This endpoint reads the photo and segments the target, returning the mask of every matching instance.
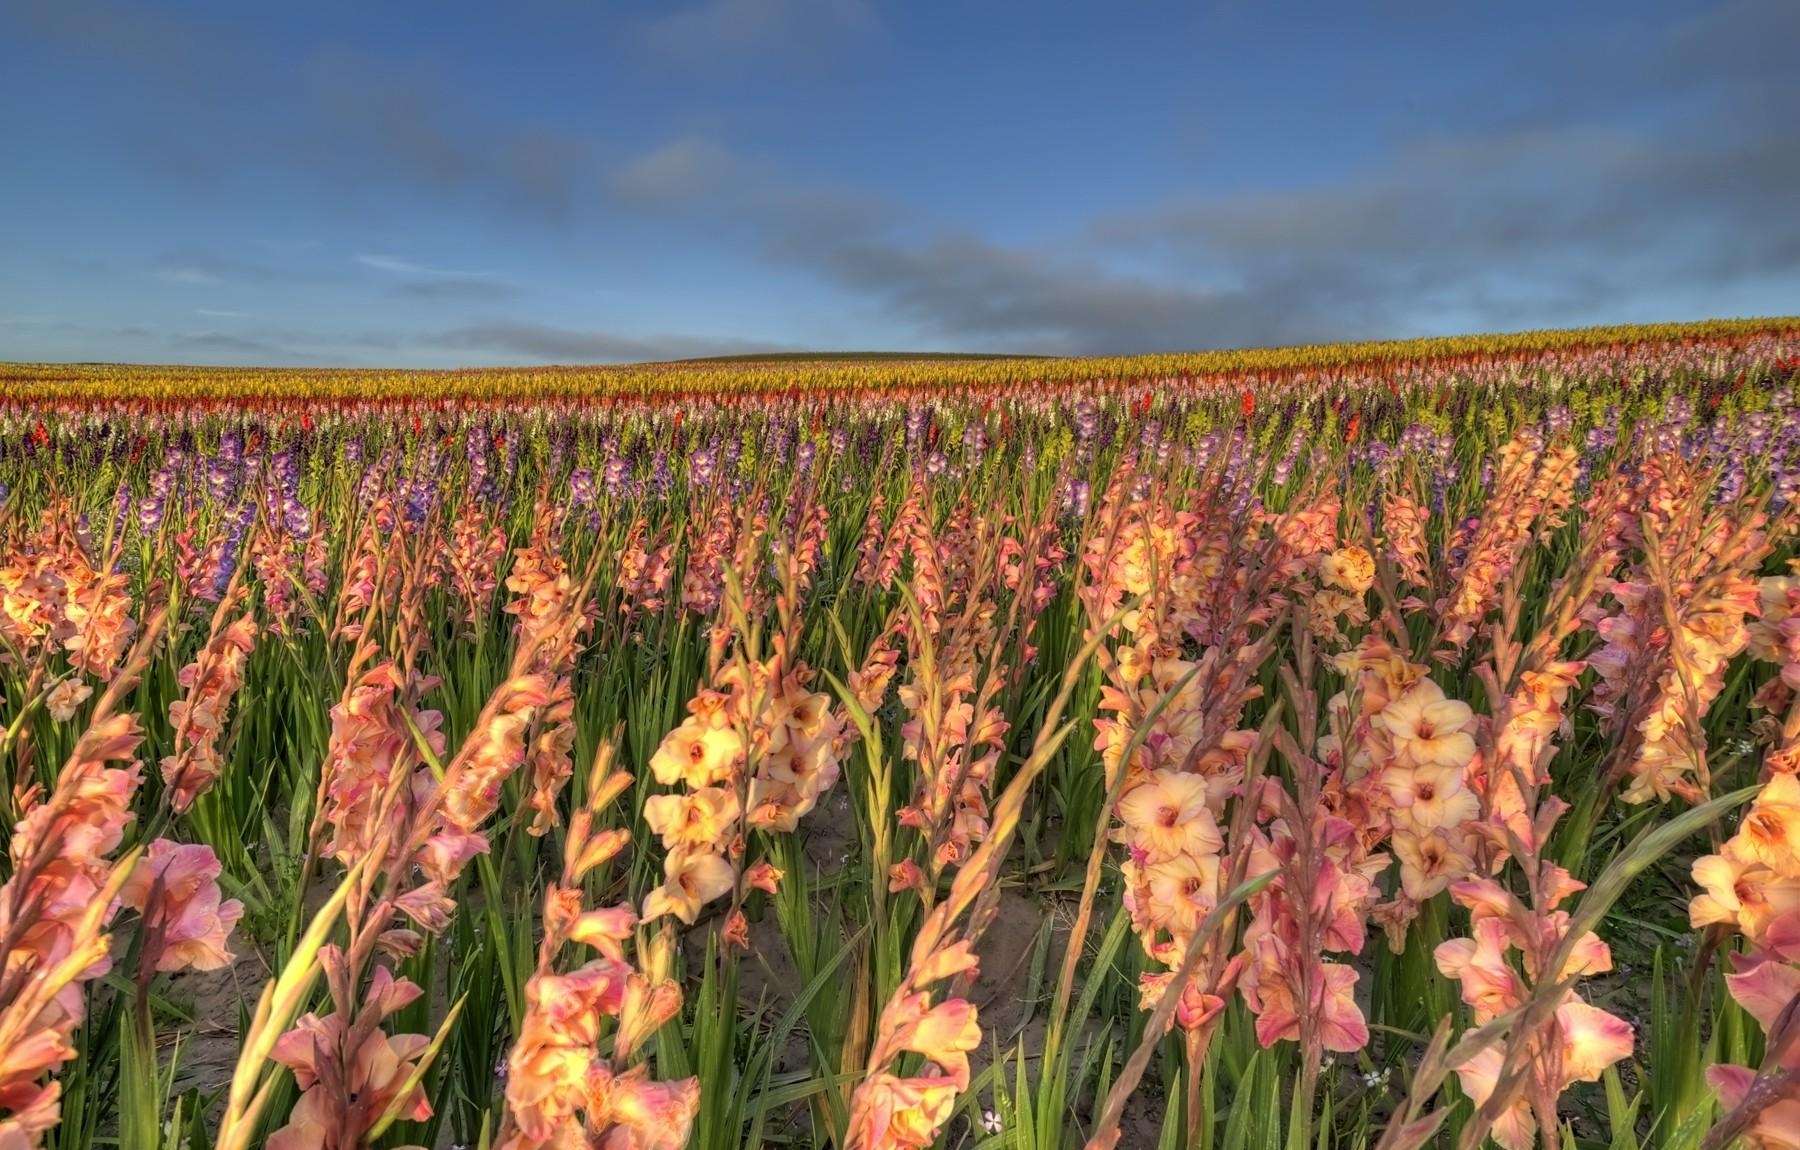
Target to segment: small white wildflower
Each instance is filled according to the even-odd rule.
[[[982,1118],[982,1126],[985,1132],[991,1135],[996,1135],[1002,1132],[1004,1128],[1001,1118],[996,1111],[989,1109],[983,1111]]]

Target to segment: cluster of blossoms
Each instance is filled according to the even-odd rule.
[[[659,1083],[637,1059],[644,1042],[681,1011],[682,993],[667,973],[671,959],[667,935],[661,936],[642,972],[628,961],[624,946],[632,937],[638,919],[630,905],[586,909],[582,881],[626,846],[630,834],[597,825],[605,808],[631,785],[629,774],[610,771],[611,748],[603,744],[588,782],[587,799],[570,819],[560,879],[546,889],[538,966],[525,986],[525,1015],[506,1063],[507,1124],[498,1143],[502,1150],[531,1150],[572,1145],[598,1145],[610,1150],[682,1150],[699,1104],[698,1079]],[[599,955],[569,973],[558,973],[555,962],[568,943],[589,948]],[[609,1057],[601,1054],[603,1024],[613,1018]]]
[[[196,797],[220,777],[225,767],[219,742],[233,700],[242,685],[246,667],[258,635],[258,623],[249,611],[228,622],[224,622],[245,593],[241,583],[236,591],[221,600],[214,614],[213,632],[193,662],[183,667],[176,678],[187,694],[169,704],[169,719],[175,734],[174,751],[161,762],[162,781],[171,789],[171,806],[177,815],[189,809]]]
[[[447,548],[444,558],[449,584],[460,605],[463,621],[473,628],[486,619],[498,582],[498,568],[507,551],[507,534],[497,522],[491,509],[471,500],[462,505],[451,525]]]
[[[644,817],[665,848],[664,883],[645,897],[642,914],[646,922],[670,914],[691,925],[705,904],[745,886],[773,889],[780,872],[764,862],[745,869],[745,826],[774,831],[791,831],[837,780],[850,729],[823,693],[809,690],[810,673],[803,663],[789,668],[783,655],[758,663],[739,658],[720,668],[688,704],[688,718],[666,736],[648,764],[658,783],[683,790],[646,799]],[[747,942],[747,926],[735,904],[726,934],[735,941]]]
[[[19,545],[10,548],[0,569],[0,639],[7,661],[36,657],[52,649],[63,651],[74,669],[108,683],[137,632],[128,576],[116,568],[116,552],[111,559],[96,559],[94,541],[78,526],[70,509],[60,503],[44,511],[39,529]]]
[[[1353,1052],[1368,1044],[1369,1030],[1355,998],[1356,970],[1345,963],[1324,960],[1327,954],[1360,954],[1365,941],[1365,922],[1376,895],[1372,877],[1389,865],[1386,856],[1368,854],[1354,826],[1320,803],[1303,812],[1300,805],[1311,797],[1304,782],[1291,797],[1272,779],[1263,780],[1260,805],[1276,815],[1253,835],[1249,870],[1276,877],[1252,902],[1253,914],[1245,933],[1241,994],[1256,1017],[1256,1034],[1265,1047],[1282,1040],[1298,1040],[1308,1058],[1316,1058],[1320,1051]]]
[[[314,828],[315,845],[328,826],[332,836],[322,849],[356,874],[350,945],[327,944],[319,953],[334,1007],[328,1014],[306,1013],[274,1043],[272,1058],[291,1069],[302,1092],[286,1124],[269,1137],[273,1150],[312,1150],[354,1143],[390,1115],[416,1121],[431,1115],[430,1105],[412,1075],[431,1039],[422,1034],[389,1034],[385,1021],[421,996],[421,988],[379,963],[364,981],[369,959],[377,949],[393,960],[416,953],[424,940],[417,927],[435,933],[447,925],[450,905],[443,886],[468,857],[459,841],[447,850],[434,842],[408,854],[430,817],[423,812],[432,786],[419,758],[421,742],[435,757],[443,754],[442,716],[417,704],[431,682],[386,660],[352,677],[341,702],[331,712],[332,730]],[[430,877],[424,886],[410,891],[404,879],[414,862]],[[395,925],[396,914],[404,914],[410,925]]]
[[[213,585],[202,590],[204,599],[222,598],[223,588],[238,575],[236,558],[243,550],[243,533],[250,530],[249,558],[263,591],[263,602],[270,629],[282,635],[293,634],[302,611],[310,612],[328,589],[329,538],[315,528],[313,511],[302,502],[300,462],[296,452],[288,448],[270,454],[237,513],[228,515],[217,540]],[[254,526],[245,524],[246,516],[255,516]],[[222,451],[222,464],[230,460]],[[247,460],[236,461],[247,469]],[[252,497],[260,491],[260,501]]]
[[[467,740],[438,780],[425,763],[445,753],[441,714],[419,706],[432,681],[389,660],[356,674],[332,715],[333,731],[324,771],[315,839],[329,826],[332,838],[324,850],[352,869],[353,886],[345,909],[351,932],[347,945],[328,944],[319,951],[334,1009],[328,1014],[307,1013],[276,1043],[272,1057],[292,1069],[303,1092],[286,1125],[270,1138],[280,1150],[307,1150],[353,1143],[392,1119],[423,1120],[432,1111],[414,1072],[433,1047],[425,1034],[389,1034],[383,1024],[423,991],[379,961],[364,978],[377,951],[391,961],[418,954],[426,934],[438,935],[448,926],[454,906],[447,891],[469,860],[489,847],[482,826],[498,806],[500,787],[525,759],[525,730],[550,698],[550,686],[541,674],[519,673],[497,687]],[[541,624],[540,642],[524,647],[514,666],[569,636],[580,614],[564,611],[554,617],[525,615]],[[373,654],[365,645],[357,659]]]
[[[1141,976],[1142,1004],[1151,1009],[1168,993],[1204,919],[1220,900],[1227,882],[1221,819],[1229,800],[1238,793],[1256,733],[1239,729],[1244,708],[1260,691],[1253,681],[1269,652],[1268,643],[1248,643],[1250,628],[1267,620],[1268,604],[1246,609],[1241,599],[1253,557],[1233,546],[1232,517],[1219,511],[1167,513],[1145,498],[1130,499],[1116,483],[1102,504],[1102,527],[1087,544],[1086,559],[1092,581],[1083,591],[1091,636],[1119,617],[1120,641],[1101,656],[1107,679],[1101,690],[1095,742],[1108,784],[1119,796],[1112,838],[1127,848],[1122,867],[1124,903],[1145,953],[1160,968]],[[1204,957],[1205,975],[1182,987],[1174,1017],[1193,1043],[1202,1043],[1245,964],[1216,945]],[[1203,637],[1216,644],[1198,660],[1183,656],[1185,645]]]
[[[1187,767],[1199,737],[1204,705],[1202,690],[1196,678],[1187,678],[1191,665],[1169,658],[1152,668],[1148,686],[1136,688],[1137,698],[1118,708],[1120,713],[1140,713],[1173,690],[1175,698],[1159,713],[1132,764],[1120,763],[1125,747],[1102,747],[1103,757],[1110,751],[1109,775],[1126,770],[1114,838],[1125,845],[1129,856],[1122,864],[1126,906],[1148,956],[1167,967],[1178,966],[1201,919],[1214,907],[1221,893],[1220,855],[1225,844],[1217,820],[1243,773],[1242,757],[1228,748]],[[1149,975],[1145,985],[1152,999],[1169,975]],[[1186,1025],[1199,1026],[1204,1012],[1188,1011],[1180,1017]],[[1101,719],[1116,726],[1101,736],[1110,743],[1113,729],[1124,729],[1125,719]]]
[[[467,833],[487,819],[498,805],[500,788],[520,763],[521,753],[528,754],[530,770],[529,806],[535,811],[529,830],[535,836],[545,835],[558,821],[556,797],[573,773],[572,752],[576,731],[573,673],[580,650],[578,639],[593,623],[586,597],[592,578],[577,586],[560,553],[547,508],[540,507],[532,543],[515,553],[515,564],[505,583],[515,597],[504,610],[516,618],[520,658],[515,660],[514,677],[520,687],[492,730],[499,739],[492,761],[485,771],[475,810],[445,807]]]
[[[1450,662],[1459,656],[1498,601],[1500,590],[1533,537],[1534,524],[1540,534],[1555,530],[1574,501],[1579,452],[1567,443],[1543,450],[1521,435],[1501,447],[1495,475],[1481,516],[1458,527],[1449,545],[1450,554],[1462,557],[1451,572],[1451,591],[1437,606],[1441,635],[1440,657]]]
[[[1773,771],[1792,774],[1800,771],[1800,575],[1766,577],[1759,582],[1757,620],[1748,627],[1748,652],[1757,660],[1776,664],[1781,671],[1759,691],[1752,704],[1765,716],[1755,725],[1769,748],[1765,761]]]
[[[1334,662],[1353,682],[1357,712],[1350,714],[1350,690],[1330,700],[1327,708],[1344,723],[1343,751],[1333,736],[1325,745],[1342,760],[1335,805],[1355,822],[1369,847],[1385,836],[1398,866],[1398,890],[1391,901],[1372,908],[1373,916],[1388,931],[1390,946],[1397,952],[1403,948],[1406,929],[1424,903],[1473,870],[1476,826],[1483,810],[1473,784],[1478,771],[1475,716],[1467,704],[1447,697],[1423,665],[1411,661],[1384,640],[1371,635]]]
[[[355,641],[363,637],[368,615],[376,605],[391,602],[399,593],[402,576],[399,564],[391,561],[391,545],[401,524],[391,496],[380,496],[370,504],[339,578],[337,609],[328,638]]]
[[[1732,997],[1766,1032],[1766,1052],[1762,1068],[1722,1064],[1708,1068],[1707,1078],[1729,1111],[1755,1104],[1744,1135],[1750,1144],[1762,1147],[1792,1146],[1800,1136],[1800,1016],[1795,1004],[1800,1000],[1800,779],[1790,772],[1771,774],[1737,830],[1717,854],[1702,857],[1693,864],[1693,879],[1703,889],[1690,903],[1690,920],[1694,926],[1733,930],[1742,935],[1749,949],[1732,957],[1734,970],[1725,979]]]
[[[1622,543],[1643,555],[1623,578],[1601,580],[1613,607],[1596,602],[1585,610],[1603,644],[1587,661],[1599,677],[1591,707],[1624,735],[1620,765],[1630,774],[1622,798],[1634,803],[1680,796],[1692,802],[1707,790],[1704,735],[1699,725],[1713,701],[1723,690],[1726,665],[1749,643],[1748,619],[1760,608],[1755,572],[1771,548],[1766,516],[1748,500],[1708,507],[1699,465],[1666,453],[1645,460],[1624,512],[1616,516],[1613,529]]]
[[[1556,907],[1583,886],[1554,864],[1543,862],[1531,877],[1532,899],[1527,902],[1491,879],[1468,879],[1451,885],[1451,896],[1471,913],[1471,937],[1442,942],[1433,956],[1440,971],[1457,981],[1476,1025],[1484,1025],[1523,1005],[1535,985],[1603,973],[1612,968],[1610,949],[1592,931],[1568,940],[1569,913]],[[1493,1137],[1508,1150],[1528,1150],[1536,1144],[1536,1130],[1555,1128],[1557,1097],[1573,1083],[1596,1081],[1607,1067],[1632,1054],[1634,1032],[1622,1018],[1584,1002],[1572,988],[1559,997],[1551,1024],[1508,1049],[1490,1045],[1457,1070],[1464,1091],[1481,1107],[1507,1078],[1523,1075],[1521,1087],[1493,1124]],[[1516,951],[1522,971],[1511,960]]]
[[[1757,704],[1768,713],[1761,727],[1770,746],[1764,758],[1767,780],[1735,832],[1717,852],[1696,860],[1691,871],[1700,890],[1688,907],[1691,925],[1741,934],[1748,950],[1732,957],[1734,971],[1725,977],[1731,995],[1766,1031],[1766,1055],[1762,1068],[1723,1064],[1708,1068],[1707,1077],[1726,1107],[1734,1112],[1757,1100],[1743,1134],[1751,1144],[1768,1147],[1790,1146],[1800,1139],[1800,1090],[1794,1086],[1800,1059],[1795,1003],[1800,997],[1800,774],[1800,705],[1795,702],[1800,686],[1800,616],[1795,611],[1800,585],[1792,575],[1764,578],[1760,585],[1760,620],[1750,625],[1750,651],[1754,658],[1778,664],[1781,671],[1758,693]]]
[[[933,905],[911,947],[906,973],[881,1010],[863,1076],[851,1095],[846,1150],[923,1150],[936,1142],[953,1113],[958,1096],[968,1090],[972,1081],[969,1054],[980,1047],[982,1038],[977,1007],[962,996],[980,968],[975,949],[988,917],[981,908],[964,917],[994,878],[994,868],[1017,823],[1019,788],[1014,786],[1000,802],[1005,809],[992,837],[953,876],[946,897]],[[951,984],[944,998],[933,1004],[933,995],[941,984]]]
[[[108,693],[48,794],[26,790],[10,844],[11,876],[0,889],[0,936],[7,946],[0,967],[0,1036],[8,1053],[0,1072],[0,1146],[34,1148],[60,1118],[60,1087],[53,1075],[78,1053],[72,1039],[86,1012],[85,986],[111,970],[109,926],[121,905],[140,913],[142,979],[156,972],[217,969],[230,963],[229,937],[242,913],[241,903],[222,899],[217,881],[221,868],[211,849],[156,839],[144,854],[111,860],[134,817],[130,809],[143,773],[134,757],[142,736],[133,715],[111,713],[116,691]],[[120,682],[137,674],[127,669]]]
[[[958,974],[972,974],[978,964],[966,944],[958,944],[913,966],[906,987],[885,1005],[877,1024],[878,1037],[869,1064],[880,1068],[863,1081],[854,1094],[848,1150],[909,1150],[931,1146],[951,1116],[957,1096],[970,1088],[969,1053],[980,1046],[981,1034],[976,1006],[958,997],[932,1006],[929,987]],[[897,1072],[897,1062],[909,1052],[924,1060],[915,1073],[904,1076]]]
[[[86,1013],[83,984],[104,976],[111,967],[106,929],[110,906],[131,870],[109,859],[122,841],[142,768],[132,759],[141,736],[132,715],[105,716],[82,735],[52,794],[29,801],[14,830],[10,847],[13,875],[0,890],[0,926],[8,945],[0,975],[0,1029],[10,1053],[0,1077],[0,1139],[19,1146],[35,1146],[60,1117],[58,1083],[43,1080],[77,1055],[71,1038]]]
[[[640,613],[651,614],[661,611],[667,596],[673,573],[674,541],[661,534],[653,534],[647,520],[640,517],[631,527],[620,556],[618,579],[620,614],[628,616]]]
[[[699,618],[711,618],[718,612],[725,596],[725,571],[733,556],[743,548],[747,538],[757,538],[766,528],[766,513],[759,511],[748,525],[743,511],[726,498],[714,498],[710,512],[697,513],[688,520],[687,562],[681,584],[680,600],[683,610]]]
[[[1405,583],[1413,587],[1424,588],[1430,584],[1430,567],[1427,532],[1430,515],[1428,509],[1419,502],[1414,493],[1395,484],[1388,484],[1383,493],[1381,522],[1385,555]],[[1411,603],[1423,606],[1415,597]]]
[[[895,692],[908,717],[901,727],[902,755],[918,765],[914,799],[900,811],[900,824],[917,830],[926,843],[926,867],[922,869],[911,859],[897,865],[890,888],[935,889],[937,877],[947,869],[962,865],[989,832],[989,794],[1009,726],[995,699],[1004,674],[991,657],[1002,645],[992,626],[993,603],[987,600],[973,613],[960,617],[940,646],[917,628],[906,627],[912,676]],[[987,637],[980,646],[974,638],[978,633]]]

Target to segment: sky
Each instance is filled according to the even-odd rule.
[[[1800,4],[1789,0],[1555,3],[961,0],[668,0],[662,3],[132,3],[125,0],[0,0],[0,359],[273,365],[451,366],[624,361],[781,350],[1125,353],[1800,312]]]

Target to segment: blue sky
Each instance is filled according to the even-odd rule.
[[[906,2],[863,0],[674,0],[670,3],[157,4],[102,0],[0,0],[0,358],[268,364],[455,365],[628,360],[794,348],[1106,353],[1800,311],[1800,5],[1784,0],[1555,4]]]

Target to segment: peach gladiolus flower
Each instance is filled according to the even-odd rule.
[[[1373,558],[1367,550],[1356,544],[1338,549],[1324,556],[1319,562],[1319,575],[1327,583],[1353,595],[1362,595],[1372,586],[1375,571]]]
[[[858,1105],[849,1137],[849,1145],[860,1150],[922,1150],[935,1142],[938,1129],[948,1121],[954,1107],[957,1091],[949,1079],[929,1077],[904,1078],[883,1071],[871,1077],[856,1093]]]
[[[1473,760],[1476,748],[1470,729],[1474,715],[1467,704],[1448,698],[1433,680],[1422,679],[1393,701],[1370,721],[1389,738],[1397,764],[1414,767],[1433,766],[1462,770]]]
[[[929,996],[921,992],[905,996],[887,1007],[882,1022],[891,1035],[887,1044],[898,1050],[910,1050],[939,1065],[960,1093],[968,1088],[970,1071],[967,1054],[980,1045],[981,1035],[976,1006],[962,999],[950,999],[936,1006],[928,1006]]]
[[[1435,964],[1445,976],[1460,980],[1462,1000],[1472,1008],[1477,1024],[1485,1024],[1518,1004],[1523,998],[1524,988],[1518,974],[1505,957],[1509,943],[1506,924],[1500,918],[1478,918],[1473,924],[1473,938],[1454,938],[1441,943],[1434,951]]]
[[[1576,998],[1558,1007],[1556,1016],[1563,1043],[1560,1065],[1565,1083],[1597,1081],[1606,1068],[1631,1055],[1634,1044],[1633,1029],[1626,1021]]]
[[[1457,827],[1480,816],[1480,803],[1474,793],[1465,787],[1461,766],[1433,763],[1409,767],[1391,766],[1384,773],[1381,780],[1395,811],[1396,821],[1422,833],[1443,827]]]
[[[553,885],[546,894],[544,922],[546,932],[552,932],[565,940],[590,946],[616,962],[623,962],[622,942],[630,938],[637,923],[637,914],[631,906],[623,904],[605,908],[582,911],[582,890]]]
[[[653,796],[645,801],[644,818],[650,829],[660,836],[665,847],[671,850],[715,847],[728,837],[740,814],[740,806],[736,793],[723,787],[711,786],[685,793]]]
[[[1156,770],[1119,800],[1118,814],[1125,826],[1116,834],[1144,854],[1144,862],[1153,864],[1186,855],[1216,855],[1223,847],[1223,838],[1207,804],[1208,786],[1205,777],[1171,770]]]
[[[1760,792],[1734,841],[1745,858],[1778,871],[1791,873],[1800,869],[1800,778],[1787,774],[1774,774]]]
[[[239,900],[222,900],[218,882],[222,868],[211,847],[176,843],[158,838],[138,863],[119,894],[123,904],[142,913],[148,929],[146,937],[156,949],[154,964],[157,971],[171,972],[189,968],[206,972],[227,967],[234,958],[227,943],[245,908]]]
[[[767,861],[761,861],[749,868],[745,875],[745,885],[750,888],[760,889],[771,895],[778,894],[780,882],[784,876],[784,872]]]
[[[689,926],[695,922],[700,906],[731,891],[736,877],[735,870],[727,860],[715,854],[677,850],[671,852],[665,862],[665,884],[647,894],[643,909],[643,920],[648,922],[667,914],[673,914]]]
[[[1143,905],[1137,908],[1146,922],[1185,940],[1192,935],[1200,920],[1217,902],[1220,866],[1217,855],[1184,855],[1140,869],[1135,863],[1126,863],[1127,879],[1138,892]],[[1133,882],[1140,875],[1141,883]]]
[[[270,1057],[291,1068],[303,1093],[287,1124],[268,1138],[268,1150],[321,1150],[332,1131],[342,1129],[346,1116],[336,1111],[334,1098],[320,1079],[321,1063],[336,1064],[338,1049],[351,1033],[338,1013],[322,1017],[309,1012],[276,1041]],[[336,1090],[348,1093],[364,1104],[360,1112],[370,1124],[397,1099],[415,1070],[415,1060],[430,1046],[430,1039],[424,1034],[390,1035],[376,1027],[364,1038],[349,1061],[348,1080],[334,1085]],[[421,995],[420,988],[406,979],[395,979],[386,967],[377,966],[367,1000],[385,1017]],[[417,1122],[431,1116],[431,1106],[423,1088],[415,1085],[400,1102],[400,1117]]]
[[[588,1069],[595,1061],[601,1018],[617,1013],[623,1004],[629,967],[602,957],[567,975],[536,973],[526,984],[527,1009],[520,1036],[509,1055],[506,1094],[509,1113],[532,1146],[547,1141],[587,1103]]]
[[[1559,1094],[1574,1082],[1597,1081],[1607,1067],[1630,1055],[1633,1048],[1633,1029],[1623,1020],[1572,996],[1555,1013],[1561,1048],[1553,1056],[1534,1060],[1534,1072],[1545,1078],[1539,1083],[1552,1095]],[[1494,1091],[1504,1062],[1504,1048],[1491,1045],[1457,1070],[1462,1087],[1478,1107],[1485,1103]],[[1497,1118],[1491,1135],[1507,1150],[1533,1150],[1537,1126],[1528,1097],[1522,1094]],[[1556,1073],[1548,1074],[1549,1067],[1556,1067]]]
[[[1503,1066],[1505,1052],[1498,1046],[1489,1046],[1459,1067],[1456,1072],[1463,1090],[1478,1107],[1483,1106],[1493,1093]],[[1495,1121],[1491,1133],[1494,1140],[1506,1150],[1534,1150],[1537,1125],[1528,1099],[1521,1097],[1511,1103]]]
[[[1393,850],[1400,863],[1400,876],[1405,896],[1416,903],[1421,903],[1446,889],[1451,882],[1470,871],[1474,862],[1465,849],[1440,829],[1435,829],[1422,836],[1396,834],[1392,842]]]
[[[1749,1127],[1740,1136],[1743,1142],[1754,1150],[1800,1150],[1800,1098],[1787,1097],[1778,1099],[1761,1111]],[[1727,1110],[1733,1110],[1742,1104],[1758,1077],[1755,1071],[1748,1067],[1721,1064],[1706,1068],[1707,1081],[1717,1092],[1721,1102]]]
[[[1766,1032],[1770,1031],[1783,1011],[1800,993],[1800,968],[1771,958],[1757,958],[1739,955],[1736,960],[1741,969],[1725,977],[1733,999],[1757,1020]]]
[[[1256,1014],[1256,1032],[1259,1043],[1266,1048],[1281,1040],[1298,1040],[1301,1034],[1300,1011],[1305,1008],[1316,1020],[1319,1042],[1324,1050],[1343,1053],[1359,1051],[1370,1041],[1365,1019],[1353,996],[1358,975],[1352,967],[1338,963],[1319,963],[1322,980],[1314,989],[1312,1001],[1303,1006],[1285,963],[1279,960],[1279,945],[1266,935],[1259,949],[1254,978],[1247,977],[1244,987],[1246,1002]]]
[[[1786,773],[1772,774],[1733,837],[1724,844],[1719,854],[1703,856],[1693,864],[1692,876],[1703,889],[1689,904],[1690,921],[1695,927],[1716,923],[1731,923],[1754,943],[1761,944],[1771,923],[1788,913],[1800,909],[1800,780]]]
[[[604,1150],[681,1150],[687,1143],[699,1102],[700,1089],[697,1077],[668,1083],[651,1080],[645,1067],[639,1066],[621,1075],[613,1075],[604,1065],[596,1063],[589,1071],[588,1108],[593,1127],[616,1124],[600,1144]]]
[[[136,633],[137,625],[129,614],[132,603],[127,574],[103,574],[85,571],[70,581],[70,593],[65,609],[66,622],[76,630],[64,643],[72,665],[109,683],[120,661]]]
[[[734,765],[744,756],[743,740],[738,732],[722,722],[716,725],[703,723],[691,716],[667,735],[650,760],[649,766],[657,781],[665,785],[683,783],[691,788],[705,787],[729,778]],[[702,702],[697,698],[690,706]]]
[[[45,706],[50,717],[58,723],[67,722],[74,716],[81,703],[92,695],[94,689],[80,678],[68,678],[57,684],[45,697]]]
[[[969,1086],[968,1052],[978,1047],[982,1038],[975,1006],[962,999],[951,999],[932,1008],[928,993],[902,991],[883,1008],[870,1066],[887,1067],[907,1050],[921,1055],[928,1061],[917,1077],[902,1078],[888,1069],[874,1071],[854,1090],[848,1146],[858,1150],[920,1150],[933,1144],[940,1128],[949,1119],[957,1094]],[[944,972],[973,957],[959,950]]]

